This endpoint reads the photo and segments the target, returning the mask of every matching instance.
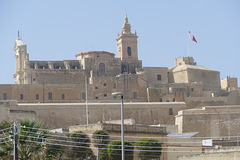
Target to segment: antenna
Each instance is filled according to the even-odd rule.
[[[18,39],[20,39],[19,29],[18,32]]]

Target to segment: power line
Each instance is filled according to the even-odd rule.
[[[240,136],[217,136],[219,137],[215,136],[216,137],[212,136],[214,137],[190,137],[193,139],[205,139],[209,138],[213,139],[224,138],[230,138],[228,137],[236,138],[240,137]],[[132,136],[125,136],[123,137],[136,138],[148,138],[161,139],[165,138],[170,139],[175,139],[180,137],[148,137]],[[26,128],[35,129],[47,131],[52,132],[52,130],[47,129],[35,128],[23,126],[20,127]],[[86,135],[94,135],[94,134],[89,134],[82,132],[84,133],[69,132],[61,132],[66,134],[70,133]],[[115,136],[111,135],[111,137],[119,137],[119,138],[122,136]],[[100,135],[103,136],[103,137],[106,136],[108,135]],[[95,134],[96,135],[100,136],[98,134]]]
[[[183,142],[183,144],[187,143],[185,144],[199,144],[203,143],[201,141],[197,142],[189,142],[183,141],[185,142],[181,141],[177,141],[179,142],[151,142],[154,143],[169,144],[179,144],[177,143],[182,144]],[[41,134],[43,135],[55,137],[58,137],[71,139],[72,137],[73,139],[73,137],[63,136],[57,135],[47,134]],[[213,143],[221,143],[236,142],[240,142],[240,141],[237,140],[233,141],[227,140],[229,141],[218,141]],[[90,139],[91,138],[86,138],[74,137],[76,140],[77,139],[84,139],[82,140],[86,139]],[[37,135],[40,135],[34,132],[24,131],[23,131],[21,132],[33,133]],[[102,139],[102,141],[107,141],[109,142],[114,140],[106,139]],[[137,141],[128,140],[129,142],[133,142],[134,143],[139,142]],[[97,139],[91,139],[93,140],[99,140]],[[109,137],[111,137],[110,135]]]

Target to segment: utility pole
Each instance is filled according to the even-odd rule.
[[[15,121],[14,124],[14,160],[18,160],[18,156],[17,143],[17,135],[18,129]]]

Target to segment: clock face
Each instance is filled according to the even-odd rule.
[[[131,54],[131,47],[128,47],[127,50],[128,56],[131,56],[132,52]]]

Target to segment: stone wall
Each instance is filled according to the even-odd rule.
[[[189,109],[191,108],[195,108],[207,106],[222,106],[226,105],[228,100],[227,101],[227,97],[187,97],[186,96],[185,101],[186,104]]]
[[[179,111],[177,116],[176,117],[176,124],[179,128],[178,129],[179,133],[190,132],[199,132],[197,136],[202,137],[210,137],[235,136],[239,136],[240,134],[239,128],[240,126],[239,122],[240,120],[240,105],[234,105],[230,106],[207,106],[202,108],[196,109],[191,109],[187,110]]]
[[[86,104],[82,103],[74,103],[70,104],[66,103],[40,103],[38,104],[20,104],[17,106],[11,106],[10,110],[15,110],[34,111],[36,114],[36,119],[43,121],[45,125],[53,128],[65,128],[72,125],[82,124],[86,124]],[[186,104],[182,102],[178,102],[174,103],[170,102],[168,103],[124,103],[124,118],[127,119],[133,118],[136,119],[136,123],[139,124],[148,125],[156,123],[165,124],[175,124],[175,115],[181,110],[186,109]],[[89,114],[89,123],[97,123],[98,121],[102,121],[117,120],[121,119],[120,114],[120,103],[90,103],[88,104]],[[171,114],[169,114],[169,110],[171,110]],[[118,100],[120,102],[119,97]]]
[[[192,65],[181,65],[174,68],[170,69],[169,74],[169,78],[171,83],[194,83],[194,82],[198,83],[202,83],[203,91],[219,91],[221,87],[220,82],[220,72],[204,67]]]
[[[237,151],[226,150],[225,152],[210,153],[198,154],[192,155],[180,156],[176,159],[179,160],[238,160],[240,156],[240,154],[239,150]]]
[[[240,90],[234,90],[228,95],[227,100],[227,104],[230,105],[240,105]]]
[[[7,100],[9,101],[0,101],[0,122],[4,120],[11,121],[15,121],[19,119],[36,119],[36,115],[35,111],[23,110],[18,110],[18,105],[16,100],[10,100],[12,101]],[[16,108],[14,109],[11,108]]]
[[[147,76],[147,82],[152,85],[148,87],[152,87],[156,85],[154,84],[167,84],[168,82],[168,68],[166,67],[143,67],[143,69]],[[158,76],[159,74],[159,78],[158,80]]]
[[[233,77],[228,77],[222,80],[221,81],[221,87],[223,90],[227,90],[229,92],[233,90],[238,88],[237,78]]]

